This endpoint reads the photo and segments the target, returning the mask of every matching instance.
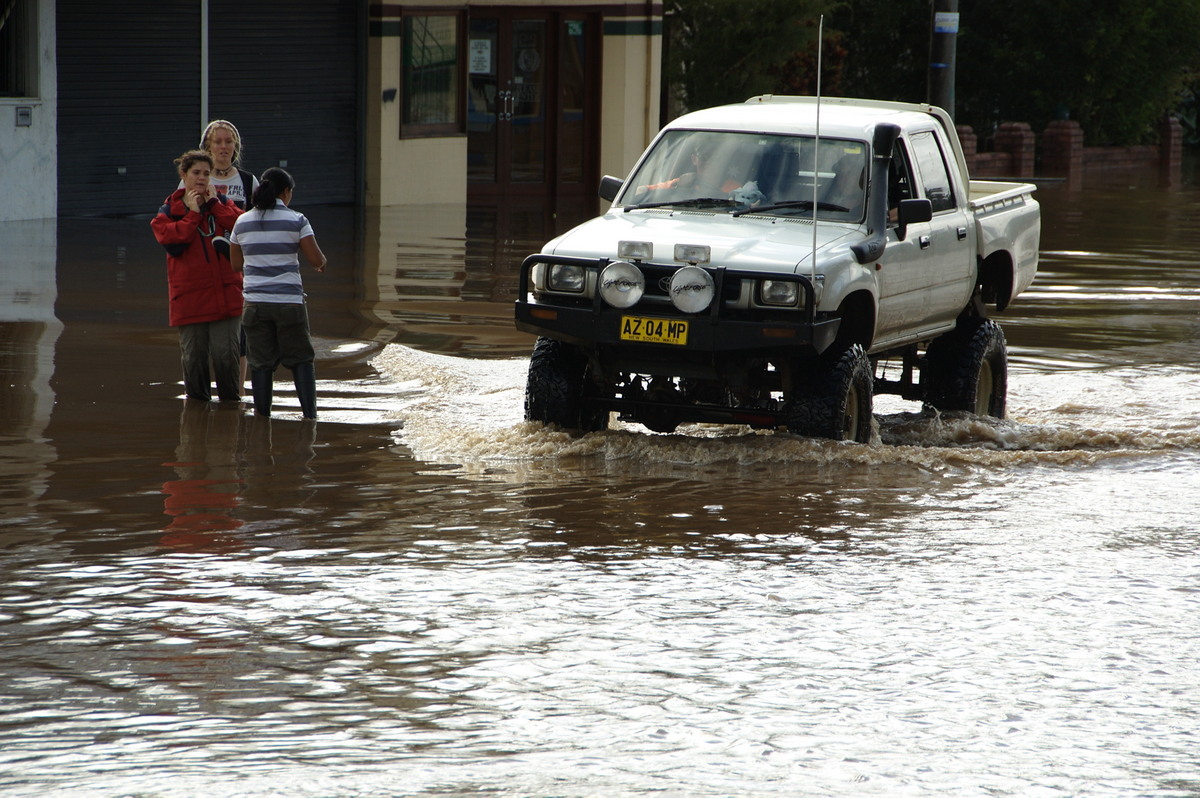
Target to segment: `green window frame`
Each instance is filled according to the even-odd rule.
[[[425,10],[404,13],[401,20],[401,65],[400,138],[454,135],[463,134],[464,72],[461,55],[464,51],[465,15],[460,11]]]

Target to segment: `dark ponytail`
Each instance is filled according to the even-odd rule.
[[[284,191],[294,188],[294,181],[291,175],[283,169],[278,167],[273,167],[268,169],[262,174],[259,185],[253,192],[252,203],[253,207],[260,210],[269,210],[275,208],[277,199]]]

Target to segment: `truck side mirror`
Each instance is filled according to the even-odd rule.
[[[623,180],[616,177],[606,175],[601,178],[599,186],[598,193],[599,197],[607,201],[612,202],[620,190],[623,184]]]
[[[932,218],[932,202],[928,199],[906,199],[900,201],[898,211],[898,219],[897,236],[899,240],[905,240],[907,232],[907,226],[911,224],[929,222]]]

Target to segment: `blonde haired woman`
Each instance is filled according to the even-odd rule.
[[[241,209],[249,208],[254,189],[258,187],[258,181],[254,174],[241,168],[242,148],[242,139],[236,127],[230,121],[220,119],[212,121],[205,127],[198,148],[209,152],[213,158],[213,168],[211,182],[217,192],[223,193]]]
[[[250,171],[240,168],[243,149],[240,133],[232,122],[222,119],[209,122],[202,133],[199,148],[212,155],[213,165],[210,182],[215,192],[223,194],[239,208],[244,210],[250,207],[253,193],[259,186],[259,180]],[[244,333],[239,336],[241,386],[245,384],[248,371]],[[227,240],[222,235],[214,241],[218,254],[228,259],[229,249]]]

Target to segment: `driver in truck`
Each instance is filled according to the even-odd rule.
[[[748,179],[753,156],[747,153],[737,152],[727,158],[715,157],[713,143],[701,141],[692,147],[689,158],[692,169],[666,181],[637,187],[638,194],[654,192],[671,192],[680,191],[694,197],[729,197],[749,207],[759,204],[766,198],[758,189],[757,181]]]
[[[711,142],[700,141],[693,146],[689,158],[691,170],[663,182],[639,187],[639,191],[657,191],[677,189],[688,189],[697,195],[705,193],[711,196],[727,194],[742,186],[745,169],[738,159],[729,157],[721,158],[715,157],[714,148]]]

